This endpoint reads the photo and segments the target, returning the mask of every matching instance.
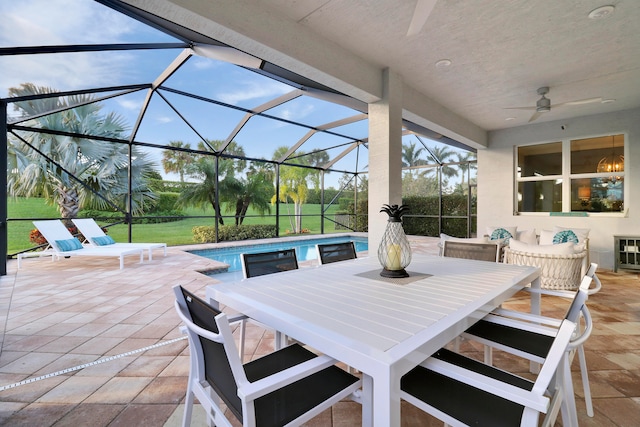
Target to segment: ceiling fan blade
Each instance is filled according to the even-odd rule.
[[[412,36],[418,34],[421,30],[428,19],[437,1],[438,0],[417,0],[416,6],[413,14],[412,19],[407,32],[407,36]]]
[[[596,98],[591,98],[566,102],[553,105],[552,106],[552,107],[565,105],[582,105],[600,102],[602,101],[602,97],[598,97]]]
[[[534,107],[508,107],[502,109],[517,110],[536,110],[537,107],[533,106]]]
[[[534,121],[540,117],[542,113],[537,111],[536,111],[531,117],[528,122],[530,123]]]

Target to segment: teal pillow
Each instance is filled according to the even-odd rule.
[[[74,237],[74,238],[70,239],[60,240],[56,240],[55,242],[62,252],[63,251],[69,251],[73,250],[82,249],[83,247],[81,243],[78,239]]]
[[[565,243],[566,242],[571,242],[576,244],[580,242],[576,234],[571,230],[564,230],[557,232],[553,237],[553,244]]]
[[[99,246],[108,245],[114,244],[115,242],[110,236],[106,235],[104,236],[95,237],[92,239],[95,244]]]

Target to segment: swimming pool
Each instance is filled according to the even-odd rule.
[[[342,236],[319,238],[315,238],[300,240],[283,240],[279,242],[247,245],[219,248],[196,250],[189,251],[189,253],[215,260],[229,265],[228,270],[215,270],[204,273],[208,275],[215,275],[216,279],[223,281],[230,281],[242,279],[242,268],[240,258],[240,254],[245,253],[254,253],[293,248],[295,249],[298,261],[304,261],[317,259],[316,244],[327,244],[353,241],[357,252],[368,250],[368,241],[366,237],[362,237],[348,235]]]

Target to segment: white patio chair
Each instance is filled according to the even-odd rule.
[[[335,366],[336,361],[328,356],[318,356],[296,343],[243,365],[239,359],[227,316],[176,284],[173,288],[176,296],[175,308],[184,325],[189,340],[190,368],[183,420],[183,426],[190,426],[194,397],[202,404],[211,425],[232,427],[231,421],[225,416],[220,405],[222,401],[243,426],[263,426],[267,427],[296,426],[307,421],[344,398],[350,397],[360,402],[359,390],[361,386],[360,379]]]
[[[498,349],[527,359],[537,363],[543,363],[560,325],[562,320],[510,310],[497,309],[466,330],[462,335],[467,339],[473,340],[485,345],[485,363],[492,364],[492,349]],[[568,320],[577,325],[563,362],[565,366],[563,382],[563,388],[566,394],[564,398],[572,420],[571,424],[565,423],[565,425],[577,425],[577,415],[570,368],[571,361],[575,350],[581,348],[590,335],[593,327],[592,320],[586,304],[588,297],[588,290],[592,281],[591,277],[585,276],[579,289],[574,295],[573,300],[567,311],[564,320]],[[593,417],[588,376],[585,360],[581,358],[581,371],[585,394],[585,399],[588,413]],[[584,330],[580,326],[581,315],[584,322]]]
[[[298,264],[296,254],[294,249],[283,249],[274,251],[255,253],[245,253],[241,254],[241,261],[244,279],[269,274],[298,269]]]
[[[152,253],[154,249],[163,249],[163,255],[166,256],[166,251],[167,243],[125,243],[115,242],[111,237],[104,233],[101,227],[91,218],[74,218],[72,221],[91,246],[98,247],[107,246],[113,248],[141,248],[144,250],[148,251],[148,259],[152,261]]]
[[[320,265],[336,262],[352,259],[356,259],[357,257],[353,240],[348,242],[328,244],[317,244],[316,248],[318,256],[318,261]]]
[[[568,410],[563,403],[563,382],[557,380],[566,368],[563,364],[564,355],[575,327],[574,323],[565,319],[557,330],[540,371],[534,381],[523,378],[459,354],[442,349],[402,377],[400,398],[452,426],[521,426],[525,427],[553,426],[558,413],[562,407],[563,425],[569,425]],[[545,414],[543,421],[539,423],[540,414]]]
[[[588,371],[585,352],[584,345],[578,345],[576,349],[578,355],[584,393],[586,412],[589,417],[593,417],[594,413],[590,388],[590,384],[588,378]],[[592,262],[585,276],[592,279],[591,285],[586,288],[587,294],[590,296],[600,291],[603,286],[596,273],[598,265]],[[537,292],[543,295],[554,296],[571,299],[574,299],[576,295],[574,291],[562,291],[542,289],[538,290],[531,288],[524,289],[529,292]],[[493,313],[504,316],[517,318],[523,315],[519,312],[500,308]],[[489,355],[485,354],[485,360],[491,360],[490,352]],[[486,351],[492,351],[489,346]],[[525,313],[524,316],[529,317]]]
[[[56,257],[86,256],[95,257],[118,257],[120,262],[120,269],[124,269],[124,257],[128,255],[138,255],[142,264],[143,260],[143,248],[94,247],[86,247],[82,245],[78,239],[74,237],[60,220],[43,220],[41,221],[33,221],[35,226],[45,238],[52,249],[56,253]]]
[[[269,252],[251,253],[244,253],[240,255],[243,274],[245,279],[258,276],[277,273],[285,271],[298,269],[298,264],[295,249],[284,249]],[[244,358],[246,327],[246,320],[252,320],[248,318],[241,321],[239,339],[239,353],[241,358]],[[278,331],[274,331],[275,337],[274,349],[278,349],[289,340]],[[266,326],[262,325],[261,326],[266,328]]]
[[[496,262],[500,261],[501,245],[497,242],[478,243],[468,242],[464,242],[449,240],[443,242],[442,256],[449,257]]]

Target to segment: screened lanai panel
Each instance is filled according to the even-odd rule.
[[[317,128],[323,128],[326,124],[338,121],[357,115],[361,113],[350,108],[339,105],[338,104],[309,96],[301,96],[291,100],[286,103],[268,110],[268,114],[281,118]]]
[[[158,96],[154,95],[149,103],[139,127],[136,137],[136,141],[150,142],[151,143],[165,145],[171,141],[178,141],[189,142],[194,149],[200,139],[197,133],[162,99]]]
[[[289,92],[295,88],[244,68],[226,62],[199,56],[192,56],[173,74],[166,81],[163,85],[170,88],[191,93],[245,109],[251,109],[281,95]]]
[[[330,129],[331,131],[341,135],[347,135],[353,138],[358,139],[364,139],[368,138],[369,131],[368,127],[369,125],[367,116],[365,114],[355,113],[357,114],[347,117],[346,119],[349,123],[342,125],[333,127]]]
[[[153,129],[145,129],[145,132],[156,133],[156,141],[165,144],[169,141],[160,130],[164,127],[170,127],[177,121],[192,127],[181,140],[185,142],[190,142],[194,148],[201,139],[222,141],[226,140],[245,115],[243,111],[229,108],[213,103],[163,90],[159,90],[153,97],[153,104],[165,114],[153,117],[151,121],[143,121],[143,126],[147,127],[151,125]],[[160,129],[153,128],[155,123],[160,117],[163,122],[158,124]]]
[[[366,172],[368,169],[368,157],[369,151],[362,143],[360,145],[350,150],[336,161],[331,167],[332,170],[348,172]],[[335,151],[339,156],[345,150],[341,148],[338,150],[330,150],[329,152],[331,159],[336,159],[333,152]]]
[[[308,130],[303,127],[280,122],[281,121],[266,118],[259,116],[253,116],[247,122],[233,140],[244,148],[247,157],[254,158],[258,158],[273,159],[276,149],[283,147],[289,148],[306,134]]]
[[[0,66],[4,75],[2,80],[3,90],[2,97],[7,96],[6,88],[19,86],[23,83],[32,83],[37,86],[43,86],[58,91],[66,91],[107,88],[117,86],[129,85],[148,84],[155,80],[158,76],[174,58],[176,50],[169,51],[140,51],[88,52],[0,56]]]
[[[295,153],[291,157],[295,159],[301,159],[315,165],[323,168],[328,165],[331,170],[350,172],[362,171],[368,163],[368,151],[362,143],[358,148],[358,142],[320,133],[316,133]],[[303,151],[306,155],[300,156]]]
[[[193,94],[218,101],[247,108],[261,101],[256,99],[268,99],[274,96],[271,91],[263,91],[259,94],[250,92],[247,88],[257,85],[270,83],[272,80],[231,63],[220,60],[200,56],[191,51],[193,53],[162,85],[166,87]],[[292,90],[289,86],[277,82],[277,95]],[[238,105],[238,101],[245,101],[245,105]]]
[[[20,46],[115,43],[174,42],[178,40],[170,36],[95,1],[88,1],[72,2],[72,8],[68,0],[47,0],[35,3],[23,1],[15,2],[2,2],[1,10],[6,22],[11,23],[11,31],[3,32],[2,39],[2,46]]]

